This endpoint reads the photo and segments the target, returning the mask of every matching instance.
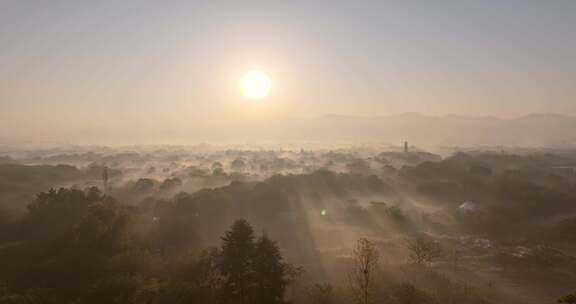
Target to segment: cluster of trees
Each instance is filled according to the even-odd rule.
[[[219,270],[223,277],[222,293],[223,303],[239,303],[243,304],[252,303],[272,304],[284,302],[284,292],[286,288],[289,264],[284,263],[277,244],[264,234],[256,240],[251,226],[244,220],[237,220],[222,239],[222,248],[220,254]]]
[[[536,241],[573,246],[575,218],[556,216],[573,208],[573,187],[563,183],[547,183],[545,178],[553,176],[544,169],[524,167],[531,159],[511,159],[513,167],[506,167],[499,157],[457,155],[448,159],[400,169],[385,177],[366,174],[366,162],[351,159],[350,174],[320,170],[309,174],[273,176],[263,181],[236,181],[222,187],[205,189],[192,193],[177,193],[186,180],[178,177],[167,178],[163,183],[143,177],[105,194],[93,187],[83,190],[68,188],[40,192],[28,207],[22,220],[13,220],[0,213],[0,303],[246,303],[368,304],[379,302],[400,304],[421,303],[490,303],[485,296],[471,295],[466,285],[456,283],[463,279],[436,274],[461,261],[462,251],[446,249],[462,237],[477,236],[491,240],[492,247],[483,250],[466,247],[466,261],[501,269],[506,273],[533,270],[566,274],[566,285],[573,279],[568,273],[576,264],[571,256],[552,246],[540,246]],[[386,275],[387,269],[395,266],[383,265],[382,261],[409,267],[427,278],[425,284],[415,276]],[[458,215],[457,208],[465,200],[481,202],[483,214]],[[369,235],[373,240],[361,239],[354,245],[331,239],[340,231],[346,232],[346,241],[352,236]],[[283,246],[284,252],[266,235],[256,235],[248,222],[236,218],[246,218],[271,235]],[[283,255],[306,266],[306,273],[295,283],[304,270],[287,263]],[[328,253],[333,247],[351,249],[350,254]],[[60,167],[63,176],[80,174],[68,167]],[[332,271],[343,265],[349,266],[346,272],[326,273],[323,267]],[[434,208],[420,208],[415,202],[422,198]],[[518,247],[529,248],[519,256],[515,250],[499,250]],[[546,221],[552,223],[545,228],[532,224]],[[524,246],[516,245],[527,240],[534,242]],[[444,219],[435,212],[448,214]],[[447,271],[454,275],[456,266]],[[318,265],[328,260],[331,265]]]
[[[123,204],[93,188],[83,190],[63,188],[40,193],[28,209],[28,214],[11,228],[14,234],[3,239],[0,260],[9,261],[0,274],[0,303],[214,303],[243,304],[262,303],[271,304],[292,301],[314,304],[330,304],[350,301],[360,304],[368,304],[379,298],[393,299],[394,303],[410,303],[410,299],[426,297],[432,301],[429,295],[412,285],[400,284],[383,293],[376,289],[383,284],[379,277],[379,252],[374,243],[364,238],[359,240],[350,258],[347,287],[344,291],[335,289],[328,283],[313,283],[297,291],[300,295],[286,295],[287,289],[305,270],[294,266],[285,261],[277,244],[265,234],[257,236],[249,222],[237,219],[221,238],[219,246],[206,249],[196,248],[188,243],[170,243],[186,226],[164,232],[160,221],[147,222],[147,209]],[[176,199],[179,205],[195,204],[192,196],[181,194]],[[164,212],[156,215],[174,219]]]
[[[17,213],[25,210],[26,203],[32,201],[35,195],[40,192],[50,188],[55,184],[67,184],[84,178],[83,172],[75,167],[67,165],[60,165],[56,166],[42,165],[31,166],[13,163],[0,163],[0,209],[9,213]]]
[[[574,212],[574,177],[553,169],[564,161],[562,157],[549,154],[521,156],[504,154],[482,153],[460,153],[438,162],[426,162],[413,167],[405,167],[399,171],[397,183],[403,186],[402,192],[413,192],[444,208],[455,209],[464,202],[471,201],[481,204],[484,212],[483,216],[474,218],[468,217],[462,219],[456,229],[464,232],[483,235],[493,239],[512,241],[520,239],[531,239],[537,242],[542,240],[546,228],[539,224],[544,222],[558,220],[561,216]],[[556,230],[550,230],[545,238],[565,242],[571,240],[563,230],[570,227],[566,221]]]
[[[53,190],[39,194],[35,202],[29,206],[29,213],[21,223],[20,229],[14,229],[18,236],[3,240],[3,247],[0,253],[0,260],[10,262],[3,265],[0,275],[0,303],[231,303],[283,303],[285,290],[289,282],[292,266],[284,261],[278,245],[266,235],[256,237],[250,224],[244,220],[237,220],[222,238],[220,248],[165,254],[159,251],[158,242],[154,233],[143,233],[141,220],[137,209],[119,203],[103,195],[94,187],[85,191],[70,189]]]

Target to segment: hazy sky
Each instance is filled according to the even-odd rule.
[[[330,114],[363,115],[385,115],[406,112],[418,112],[437,115],[446,114],[513,116],[534,112],[576,113],[576,0],[388,1],[218,1],[164,0],[160,1],[0,0],[0,119],[4,136],[11,132],[48,133],[70,132],[70,127],[93,132],[103,125],[115,130],[136,126],[173,129],[224,121],[228,122]],[[244,100],[238,88],[238,79],[249,69],[260,69],[269,74],[273,83],[272,93],[265,101]]]

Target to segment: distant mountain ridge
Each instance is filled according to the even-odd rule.
[[[29,134],[29,140],[18,137],[14,144],[9,140],[0,138],[0,147],[8,151],[11,145],[30,146],[39,145],[45,142],[55,142],[51,146],[57,146],[66,143],[76,144],[127,145],[174,143],[173,138],[179,144],[196,144],[200,142],[219,143],[299,143],[303,142],[348,144],[361,143],[379,143],[401,145],[405,140],[416,146],[426,147],[507,146],[538,147],[565,147],[576,148],[576,116],[550,113],[536,113],[513,118],[501,118],[490,116],[477,116],[449,115],[433,116],[411,112],[394,115],[380,116],[325,115],[317,117],[287,117],[274,119],[234,121],[221,125],[208,125],[200,127],[192,122],[189,126],[179,126],[175,127],[168,125],[164,128],[143,128],[138,124],[117,133],[115,128],[76,130],[70,134],[53,133],[53,137],[60,140],[50,140],[50,138],[36,138]]]
[[[314,119],[301,119],[284,122],[288,124],[292,130],[296,130],[310,139],[323,140],[338,140],[399,142],[404,140],[427,145],[498,145],[541,146],[572,145],[576,144],[576,116],[548,113],[541,113],[531,114],[515,118],[499,118],[491,116],[468,116],[454,115],[432,116],[415,113],[404,113],[396,115],[365,117],[344,115],[327,115]]]

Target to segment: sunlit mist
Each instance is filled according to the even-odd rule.
[[[282,1],[0,0],[0,304],[26,303],[221,304],[517,304],[576,303],[576,0],[392,1]]]
[[[271,87],[271,80],[269,76],[265,73],[261,71],[254,70],[248,72],[243,75],[240,81],[240,87],[243,95],[248,98],[253,99],[260,99],[265,97],[269,94]]]

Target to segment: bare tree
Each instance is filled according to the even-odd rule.
[[[352,294],[356,303],[362,304],[366,304],[370,303],[371,297],[371,291],[372,291],[375,279],[375,274],[378,267],[379,254],[377,249],[374,244],[365,238],[360,238],[353,252],[353,258],[352,265],[349,271],[348,276],[349,283]]]
[[[410,253],[409,258],[411,262],[417,265],[421,266],[425,266],[431,263],[438,258],[442,257],[443,253],[442,248],[439,243],[427,235],[422,234],[406,241],[406,246]]]

